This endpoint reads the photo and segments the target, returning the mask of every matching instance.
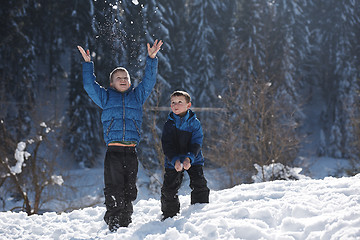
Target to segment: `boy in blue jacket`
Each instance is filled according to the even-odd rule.
[[[136,181],[138,169],[138,163],[136,147],[140,140],[140,132],[142,121],[142,109],[143,105],[150,94],[156,82],[157,68],[157,60],[156,55],[163,43],[164,42],[156,40],[153,46],[147,43],[148,56],[146,60],[145,73],[143,78],[137,87],[132,86],[129,74],[125,68],[119,67],[115,68],[110,74],[110,88],[106,89],[99,85],[94,74],[94,66],[91,60],[89,50],[85,51],[82,47],[77,46],[85,62],[83,64],[83,80],[84,88],[89,96],[102,110],[101,120],[103,127],[104,140],[107,146],[107,150],[104,163],[104,180],[105,186],[104,190],[106,210],[104,219],[108,226],[110,231],[114,232],[120,227],[127,227],[131,222],[131,216],[133,212],[133,207],[132,202],[137,198],[137,192]]]
[[[190,178],[191,198],[191,204],[200,203],[209,203],[209,194],[210,190],[207,186],[207,182],[204,176],[203,171],[204,160],[201,149],[203,140],[203,134],[200,121],[197,119],[195,113],[190,110],[191,104],[191,99],[189,93],[182,91],[174,91],[171,96],[171,111],[163,129],[162,139],[161,137],[163,151],[165,155],[165,169],[164,180],[161,192],[161,208],[163,215],[162,220],[176,215],[180,209],[179,199],[177,194],[182,182],[185,169],[188,173]]]

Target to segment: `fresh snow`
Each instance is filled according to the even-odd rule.
[[[278,181],[240,185],[224,190],[211,190],[209,204],[202,204],[190,205],[190,194],[180,195],[181,211],[176,217],[161,222],[160,201],[154,198],[145,199],[141,194],[139,199],[134,206],[133,222],[127,228],[121,228],[115,233],[110,233],[102,218],[106,208],[102,205],[60,214],[53,212],[47,212],[42,215],[27,216],[24,212],[0,212],[0,239],[149,239],[207,239],[276,239],[281,240],[304,239],[360,239],[360,174],[353,177],[345,177],[339,178],[327,177],[323,179],[302,179],[298,181]],[[139,188],[139,194],[146,190]],[[188,189],[188,185],[181,188]]]

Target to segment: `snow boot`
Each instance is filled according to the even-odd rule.
[[[110,216],[108,220],[108,227],[111,232],[115,232],[121,227],[128,227],[128,225],[132,222],[131,218],[132,217],[127,214],[120,214],[120,216]]]
[[[108,227],[111,232],[116,232],[119,227],[120,229],[120,220],[118,216],[110,216],[107,221]]]
[[[162,216],[161,221],[165,221],[167,218],[171,218],[177,215],[177,213],[173,214],[163,213]]]

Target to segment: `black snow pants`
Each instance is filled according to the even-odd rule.
[[[131,221],[131,216],[133,212],[133,206],[132,201],[136,200],[137,194],[136,182],[138,169],[138,162],[136,148],[134,147],[108,146],[104,163],[104,180],[105,186],[104,190],[106,210],[107,208],[104,218],[105,222],[109,225],[114,217],[120,220],[122,226],[127,226]]]
[[[179,213],[180,207],[180,203],[177,195],[183,179],[184,171],[178,172],[174,169],[166,168],[165,172],[163,185],[161,191],[161,209],[163,213],[163,219],[174,216]],[[210,191],[207,186],[207,182],[205,178],[203,173],[203,169],[201,165],[192,165],[187,171],[189,175],[190,179],[190,185],[189,185],[192,190],[191,195],[191,204],[202,203],[209,203],[209,195]]]

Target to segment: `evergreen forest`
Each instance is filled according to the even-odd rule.
[[[358,173],[360,160],[360,2],[353,0],[220,0],[120,0],[9,0],[2,2],[0,9],[1,26],[0,31],[0,162],[15,161],[13,155],[18,143],[44,134],[43,122],[52,130],[38,154],[48,162],[50,157],[60,165],[91,168],[102,164],[105,149],[100,118],[101,110],[89,98],[83,88],[82,79],[82,58],[77,48],[77,44],[90,50],[98,82],[105,87],[109,87],[109,73],[117,66],[125,67],[129,71],[133,85],[137,85],[143,76],[146,54],[146,43],[152,44],[157,38],[165,42],[158,55],[159,67],[156,86],[144,107],[144,119],[142,129],[142,140],[138,148],[139,159],[147,170],[161,168],[164,160],[160,141],[162,129],[169,111],[169,95],[175,90],[185,90],[191,94],[193,109],[202,123],[205,135],[203,149],[207,166],[223,166],[231,176],[231,185],[249,181],[255,170],[254,163],[261,166],[276,162],[292,167],[298,165],[297,158],[302,155],[325,156],[348,160],[355,166],[350,170],[351,174]],[[38,150],[39,145],[32,145],[33,153]],[[2,163],[0,171],[6,172]]]

